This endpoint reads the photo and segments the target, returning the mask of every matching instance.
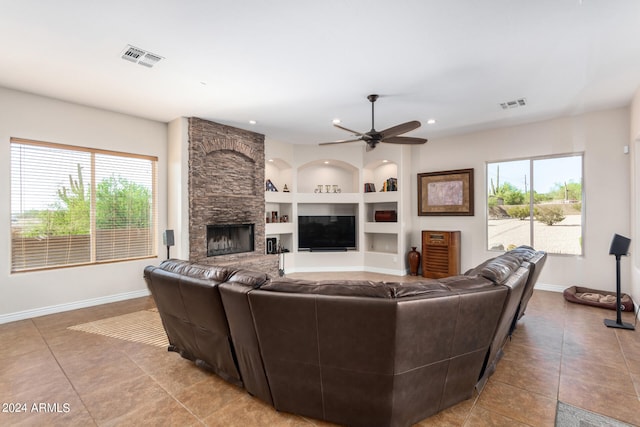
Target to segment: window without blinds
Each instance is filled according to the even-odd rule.
[[[153,257],[156,253],[156,158],[152,157],[11,138],[11,208],[12,272]]]

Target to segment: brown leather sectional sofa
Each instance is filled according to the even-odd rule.
[[[214,372],[226,380],[245,388],[249,393],[281,410],[345,425],[362,426],[407,426],[470,397],[475,387],[482,387],[495,368],[505,342],[525,308],[547,253],[521,247],[483,263],[463,275],[443,279],[404,283],[357,281],[311,281],[271,278],[264,273],[198,265],[178,260],[167,260],[158,267],[148,266],[143,274],[157,306],[170,342],[170,349]]]

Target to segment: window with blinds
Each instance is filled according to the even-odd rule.
[[[116,152],[12,138],[11,143],[11,236],[12,272],[127,260],[156,256],[156,157]]]

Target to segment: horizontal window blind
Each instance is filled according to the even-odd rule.
[[[143,258],[156,255],[156,157],[146,156],[11,138],[11,212],[12,272]]]

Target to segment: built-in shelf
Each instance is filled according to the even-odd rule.
[[[303,149],[298,151],[277,145],[273,152],[285,158],[266,161],[265,178],[271,180],[278,190],[277,192],[265,192],[265,205],[268,211],[278,211],[279,218],[282,214],[290,215],[287,223],[266,223],[266,238],[275,238],[290,251],[287,263],[298,271],[328,268],[342,270],[364,267],[368,271],[376,271],[405,275],[406,239],[403,223],[410,200],[408,196],[409,186],[409,175],[399,167],[411,161],[410,148],[394,146],[388,147],[382,146],[371,152],[363,153],[362,162],[351,163],[338,159],[344,154],[342,150],[329,149],[322,151],[330,156],[325,159],[314,158],[317,153],[307,152]],[[357,249],[346,252],[318,252],[298,251],[298,217],[311,215],[354,215],[357,219]],[[375,222],[375,211],[396,211],[397,222]],[[381,191],[389,178],[394,178],[397,185],[397,191]],[[376,192],[364,192],[366,182],[375,185]],[[356,149],[344,158],[357,158]],[[282,192],[284,184],[291,192]]]
[[[400,191],[390,191],[388,192],[368,192],[364,193],[363,197],[364,203],[374,203],[391,202],[395,202],[399,201],[400,197]]]
[[[267,235],[288,234],[293,234],[295,230],[295,224],[292,222],[285,223],[267,223],[265,226],[265,232]]]
[[[361,193],[330,193],[328,194],[324,193],[320,194],[310,193],[301,193],[296,195],[296,199],[298,203],[359,203],[361,200]]]
[[[293,169],[289,163],[285,160],[280,158],[269,158],[265,163],[265,179],[270,181],[278,191],[265,191],[265,227],[265,234],[267,239],[276,239],[276,243],[275,247],[285,248],[290,251],[293,250],[293,238],[296,227],[294,215],[293,174]],[[284,215],[288,218],[286,222],[281,222]],[[276,222],[271,222],[273,217],[275,211]]]
[[[398,222],[365,222],[364,229],[365,233],[399,233],[400,229],[400,226]]]
[[[306,193],[329,196],[334,195],[334,188],[342,193],[355,193],[359,192],[358,173],[358,168],[353,165],[343,161],[334,159],[321,159],[310,162],[299,167],[297,171],[297,193],[301,194]],[[330,193],[325,192],[329,186]]]
[[[365,232],[365,251],[370,252],[374,252],[394,254],[398,253],[398,233]]]
[[[293,170],[290,164],[285,160],[278,158],[270,158],[265,163],[265,179],[270,180],[277,190],[277,193],[285,193],[285,186],[289,191],[293,191],[292,184],[293,186]]]
[[[293,197],[291,192],[279,192],[265,191],[265,202],[270,203],[292,203]]]

